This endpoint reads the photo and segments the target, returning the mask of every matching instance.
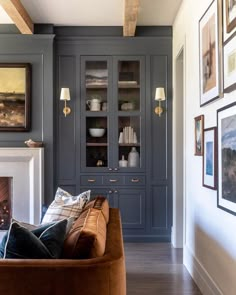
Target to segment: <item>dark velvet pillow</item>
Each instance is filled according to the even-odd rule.
[[[44,225],[44,227],[41,227],[32,231],[29,230],[16,221],[12,221],[8,232],[3,238],[2,242],[0,246],[0,256],[3,258],[40,259],[45,258],[60,258],[63,244],[65,238],[67,226],[67,219],[65,219],[50,225]]]

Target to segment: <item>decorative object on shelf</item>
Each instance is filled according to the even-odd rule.
[[[163,87],[158,87],[160,88],[156,88],[155,95],[155,100],[157,100],[159,104],[158,105],[155,109],[156,110],[154,110],[156,114],[160,117],[164,110],[162,106],[161,105],[161,101],[165,101],[166,97],[165,96],[165,91]]]
[[[235,187],[236,179],[235,173],[236,159],[236,102],[217,110],[218,144],[218,186],[217,203],[217,207],[226,211],[236,216],[236,185]]]
[[[30,112],[31,90],[31,65],[28,63],[0,63],[0,125],[0,131],[15,131],[13,132],[22,131],[28,131],[30,128]]]
[[[127,102],[122,104],[121,105],[121,110],[126,111],[134,110],[134,103],[132,102]]]
[[[86,69],[86,86],[93,85],[101,86],[103,85],[107,85],[108,81],[108,69]]]
[[[219,76],[220,72],[219,61],[219,43],[218,12],[218,1],[214,0],[210,5],[204,14],[199,21],[199,53],[200,61],[199,59],[200,71],[200,107],[218,98],[220,90],[219,84],[220,86]]]
[[[88,106],[90,111],[100,111],[101,109],[101,100],[100,96],[97,95],[95,96],[91,99],[86,102]]]
[[[195,122],[195,145],[194,143],[195,151],[195,155],[198,156],[202,156],[203,154],[203,138],[204,120],[204,115],[201,115],[194,118]]]
[[[70,101],[70,92],[69,88],[61,88],[60,99],[61,100],[63,101],[64,99],[64,105],[63,112],[65,116],[65,117],[71,113],[71,111],[70,107],[67,106],[66,102],[69,101]]]
[[[103,102],[102,105],[102,111],[107,111],[108,109],[108,103],[107,102]]]
[[[102,167],[104,164],[105,163],[101,160],[97,160],[96,166],[98,167]]]
[[[132,143],[134,143],[132,144],[137,143],[137,137],[136,133],[132,127],[131,126],[127,126],[123,128],[123,132],[120,133],[119,143],[125,143],[129,144]],[[122,137],[121,135],[122,133]]]
[[[28,140],[24,142],[28,147],[34,148],[41,147],[43,146],[43,142],[38,141],[34,141],[31,139]]]
[[[128,155],[128,167],[139,167],[140,165],[140,161],[139,154],[134,146],[133,148],[132,146],[131,150]]]
[[[120,132],[119,137],[119,143],[121,143],[121,145],[124,141],[123,136],[123,132]]]
[[[105,129],[103,128],[89,128],[89,132],[92,137],[102,137],[105,133]]]
[[[216,127],[211,127],[213,128],[208,128],[204,130],[203,157],[203,179],[202,177],[203,182],[203,186],[211,189],[216,190],[217,184],[216,185],[217,173],[217,151],[216,146],[217,148],[216,131]]]
[[[119,161],[119,167],[127,167],[128,166],[128,162],[129,161],[125,160],[125,156],[123,155],[122,155],[122,159],[120,160]]]
[[[224,46],[224,92],[228,92],[233,90],[236,89],[236,33],[227,41]]]

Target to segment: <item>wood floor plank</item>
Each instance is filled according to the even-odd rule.
[[[140,294],[150,295],[201,295],[201,293],[183,264],[183,260],[182,249],[175,249],[168,243],[125,243],[126,268],[127,276],[127,295],[142,295]]]

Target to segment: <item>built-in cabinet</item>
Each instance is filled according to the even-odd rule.
[[[89,38],[62,36],[57,36],[56,43],[56,87],[55,92],[58,98],[61,87],[70,87],[71,101],[68,103],[72,111],[66,118],[62,112],[63,104],[56,98],[56,104],[58,111],[55,127],[57,136],[56,141],[56,183],[55,187],[60,186],[74,194],[90,189],[93,199],[97,194],[106,196],[111,207],[118,207],[121,213],[124,236],[126,240],[135,241],[170,241],[170,232],[172,221],[171,147],[171,39],[171,33],[167,30],[169,36],[161,37],[133,38],[111,37]],[[160,117],[156,116],[153,110],[155,106],[154,95],[155,87],[165,87],[168,98],[164,107],[167,111]]]
[[[81,68],[81,143],[80,182],[82,190],[91,189],[93,198],[100,193],[107,196],[110,206],[119,208],[122,216],[123,229],[129,228],[133,228],[137,229],[144,228],[145,222],[145,160],[143,151],[145,144],[144,138],[145,114],[145,61],[143,56],[81,56],[80,62]],[[128,209],[132,207],[132,212]]]

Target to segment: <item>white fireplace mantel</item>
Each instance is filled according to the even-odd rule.
[[[17,220],[27,222],[34,224],[39,224],[41,218],[43,198],[43,194],[44,164],[44,148],[29,148],[0,148],[0,177],[12,177],[12,190],[11,197],[12,217]],[[0,240],[3,235],[5,231],[0,231]]]

